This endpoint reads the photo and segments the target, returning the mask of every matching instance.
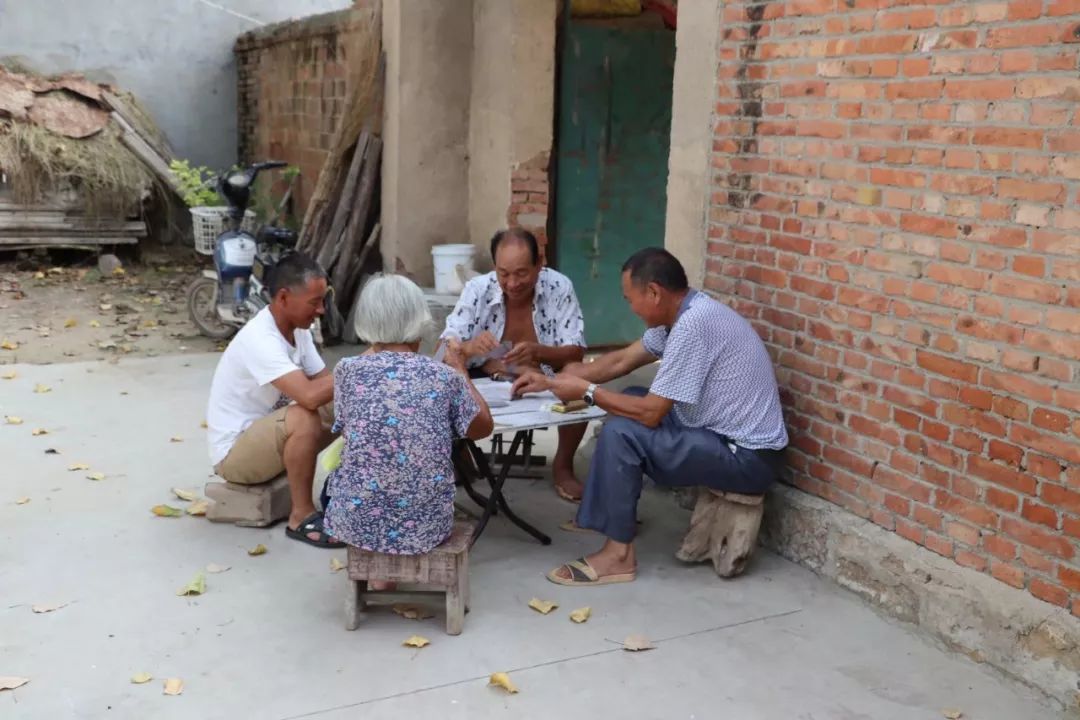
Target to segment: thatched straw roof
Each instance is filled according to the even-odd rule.
[[[130,96],[125,96],[110,86],[93,83],[77,76],[46,78],[23,72],[12,72],[0,67],[0,171],[16,202],[26,205],[40,203],[57,194],[73,195],[88,211],[108,215],[123,216],[135,209],[158,180],[145,155],[133,149],[130,134],[134,134],[167,164],[171,152],[155,124]]]

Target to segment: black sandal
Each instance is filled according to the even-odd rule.
[[[336,549],[345,547],[346,543],[334,540],[324,531],[324,517],[322,512],[316,511],[302,521],[295,530],[286,526],[286,534],[289,538],[300,541],[319,548]],[[312,539],[307,534],[312,532],[317,532],[319,535],[318,539]]]

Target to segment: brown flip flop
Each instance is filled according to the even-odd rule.
[[[549,572],[546,577],[551,582],[565,586],[592,586],[630,582],[636,579],[636,572],[599,576],[595,569],[591,566],[585,558],[580,558],[565,564]],[[563,578],[556,574],[564,567],[568,569],[571,578]]]

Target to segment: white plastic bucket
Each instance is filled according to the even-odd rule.
[[[434,265],[435,289],[437,293],[459,293],[462,288],[462,282],[457,271],[457,266],[462,265],[466,271],[472,271],[474,267],[475,246],[468,244],[446,244],[432,247],[431,251]]]

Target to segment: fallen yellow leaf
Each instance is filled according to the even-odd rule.
[[[96,328],[100,327],[100,322],[97,320],[91,320],[89,324],[91,328]]]
[[[206,421],[204,420],[200,423],[200,427],[204,429],[208,428],[208,425]]]
[[[13,425],[21,425],[23,422],[22,418],[17,416],[6,416],[5,419],[6,424]]]
[[[111,310],[112,309],[112,305],[108,303],[103,303],[99,305],[100,310],[105,311]]]
[[[528,603],[529,607],[545,615],[548,614],[558,607],[557,603],[550,601],[544,601],[534,598]]]
[[[105,474],[101,472],[94,472],[87,475],[87,479],[95,481],[101,481],[105,479]]]
[[[429,640],[421,636],[413,635],[403,642],[403,646],[422,648],[430,644]]]
[[[519,692],[518,688],[513,683],[507,673],[503,672],[496,672],[491,675],[489,681],[489,686],[496,686],[502,688],[511,694],[515,694]]]
[[[573,622],[578,624],[586,622],[591,616],[591,607],[582,607],[571,612],[569,617]]]
[[[231,569],[231,566],[225,566],[214,563],[210,563],[206,568],[206,571],[213,574],[222,573],[227,571]]]
[[[205,575],[200,571],[188,584],[178,590],[176,594],[179,596],[187,596],[200,595],[206,592]]]
[[[28,678],[12,676],[0,676],[0,691],[5,690],[12,690],[20,687],[29,682]]]
[[[654,649],[655,647],[648,638],[640,634],[631,634],[624,640],[623,649],[629,651],[636,652]]]
[[[46,277],[44,272],[38,271],[39,272],[35,272],[33,277],[36,279],[43,279]]]
[[[160,517],[180,517],[184,514],[180,509],[172,507],[168,505],[160,504],[162,505],[157,505],[151,508],[153,514]]]
[[[7,350],[17,350],[19,346],[17,342],[14,342],[7,339],[2,340],[4,341],[0,341],[0,348]]]
[[[164,685],[163,694],[176,696],[181,694],[183,691],[184,685],[182,680],[178,678],[170,678],[165,680]]]
[[[0,378],[7,380],[15,379],[17,377],[17,373],[14,371],[9,371],[4,373]]]
[[[77,321],[73,318],[70,318],[65,321],[64,326],[66,328],[72,328],[77,325]]]
[[[394,605],[392,608],[393,612],[407,619],[414,620],[421,620],[434,617],[434,614],[425,608],[417,606],[403,605]]]
[[[51,392],[52,387],[39,383],[34,386],[33,392],[38,394],[42,394]]]
[[[330,568],[332,572],[337,572],[341,570],[346,568],[346,564],[336,557],[332,557],[330,560]]]
[[[963,711],[956,709],[947,709],[942,711],[942,716],[948,720],[960,720],[963,716]]]
[[[143,327],[148,328],[154,328],[158,326],[158,322],[154,319],[148,319],[143,322]]]
[[[186,510],[186,514],[193,516],[205,516],[209,508],[209,500],[201,499],[192,503]]]
[[[148,682],[153,679],[152,675],[149,673],[144,672],[140,673],[137,673],[131,677],[130,681],[134,684],[143,684]]]
[[[86,464],[82,463],[74,463],[68,466],[68,471],[75,471],[88,470],[90,466]]]
[[[183,438],[179,436],[174,436],[170,437],[170,443],[176,443],[183,442]]]
[[[118,276],[124,276],[126,273],[124,268],[119,266],[112,269],[112,274]]]
[[[39,436],[48,434],[47,430],[43,428],[36,428],[32,430],[32,436]]]
[[[178,499],[190,502],[196,500],[198,497],[198,492],[196,491],[176,488],[172,488],[171,491]]]
[[[20,505],[24,505],[30,502],[32,498],[24,496],[19,498],[15,500],[15,504]]]
[[[60,603],[32,605],[32,612],[38,614],[49,613],[67,606],[70,602],[60,602]]]
[[[269,551],[264,544],[258,544],[257,546],[247,551],[249,556],[257,556],[265,554]]]

